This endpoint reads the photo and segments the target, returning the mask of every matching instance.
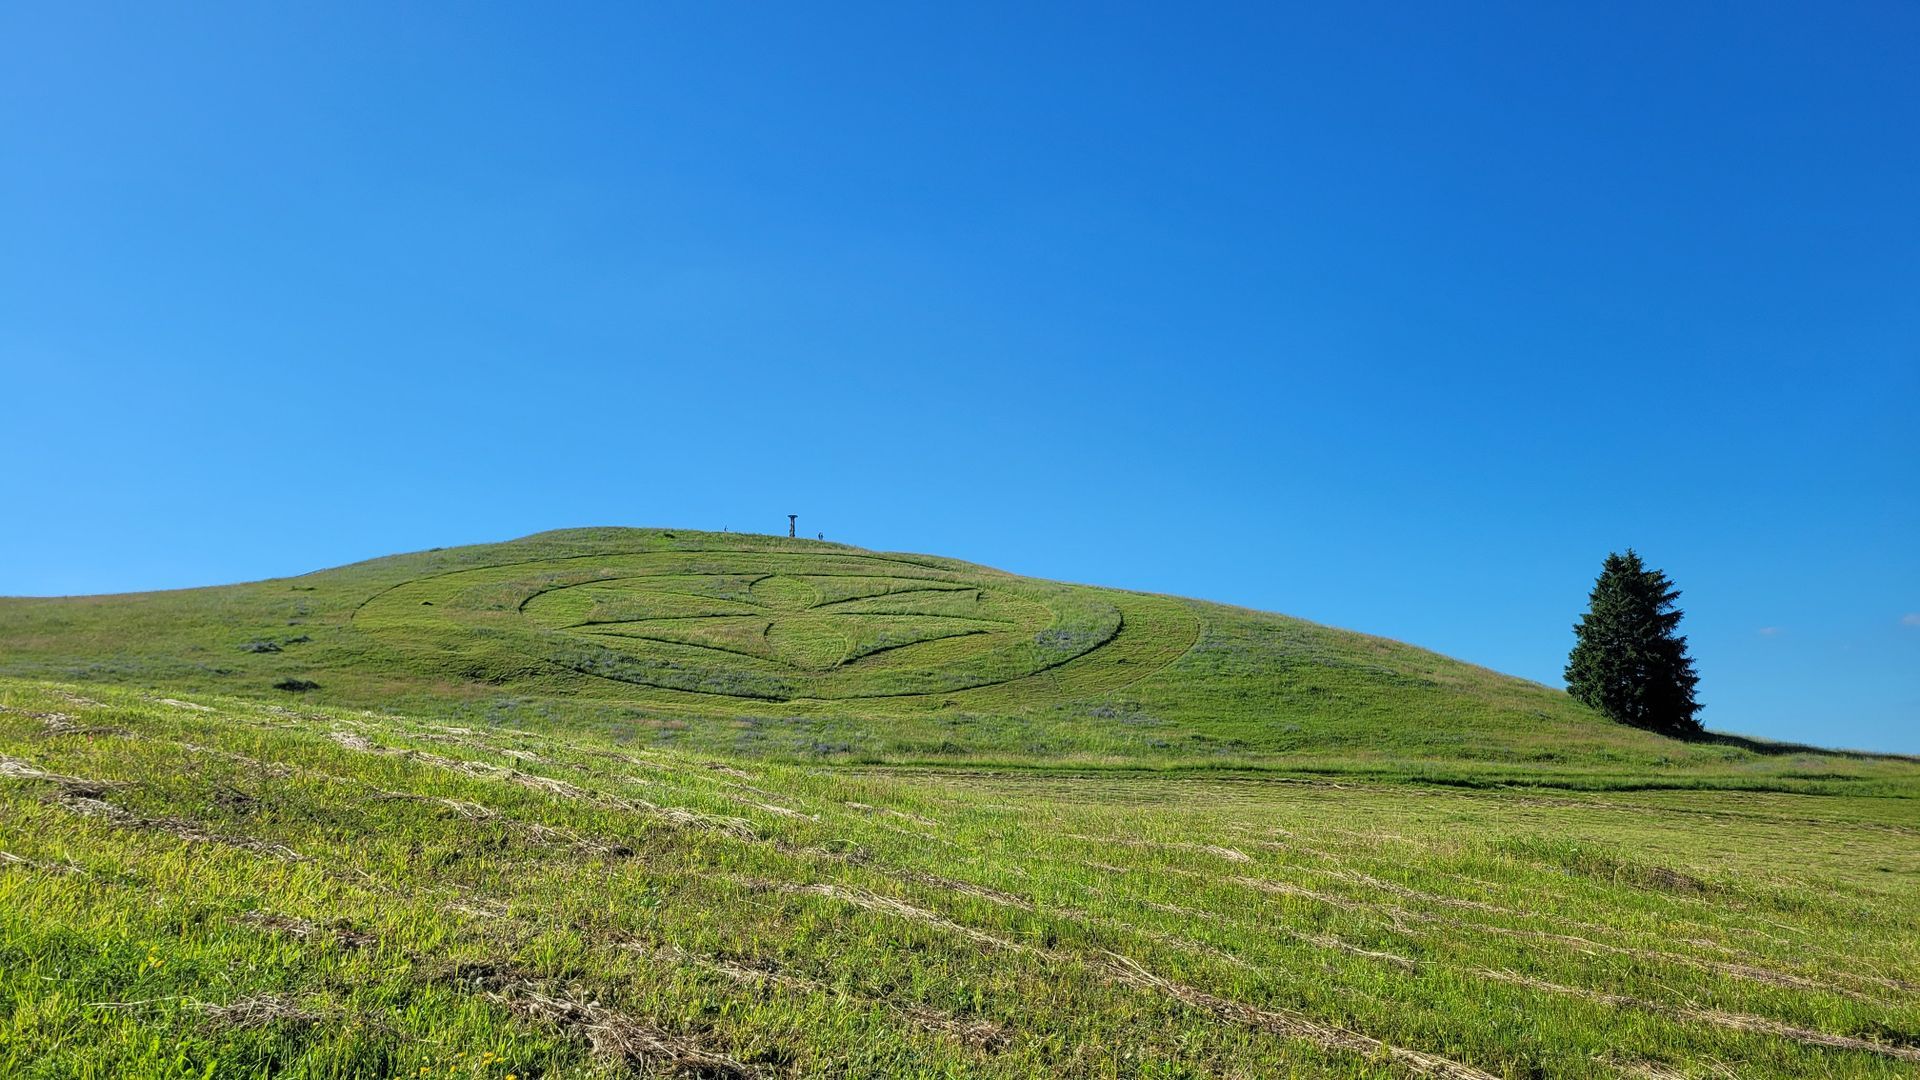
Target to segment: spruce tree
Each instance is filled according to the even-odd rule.
[[[1571,695],[1620,722],[1677,735],[1699,733],[1695,689],[1698,679],[1686,650],[1686,638],[1676,632],[1683,613],[1675,605],[1680,593],[1662,571],[1646,568],[1638,555],[1630,548],[1624,554],[1610,553],[1591,594],[1589,610],[1574,628],[1577,639],[1564,673]]]

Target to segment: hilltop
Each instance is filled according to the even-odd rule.
[[[597,528],[548,532],[509,542],[398,555],[291,578],[190,590],[94,597],[0,599],[0,674],[393,710],[463,722],[611,733],[625,741],[779,760],[941,765],[1263,770],[1393,776],[1452,782],[1654,787],[1755,787],[1782,790],[1903,790],[1915,771],[1895,761],[1724,739],[1683,742],[1613,724],[1554,689],[1489,671],[1417,647],[1278,615],[1206,602],[1025,578],[955,560],[780,537],[665,529]]]

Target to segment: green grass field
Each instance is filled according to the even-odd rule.
[[[1920,1066],[1920,762],[1721,739],[1679,742],[1608,723],[1554,691],[1392,642],[1214,604],[1018,578],[963,563],[778,538],[643,530],[585,530],[392,558],[280,581],[139,596],[0,600],[0,1077],[484,1076],[1699,1077],[1915,1076]]]

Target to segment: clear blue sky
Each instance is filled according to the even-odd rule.
[[[377,555],[595,523],[776,530],[797,510],[804,530],[867,546],[948,554],[1031,574],[1201,596],[1389,635],[1557,686],[1573,623],[1605,553],[1632,545],[1681,584],[1710,727],[1835,744],[1920,752],[1920,6],[1894,1],[1838,4],[1175,5],[1110,12],[1020,5],[9,4],[0,25],[0,593],[49,594],[186,586],[300,572]]]

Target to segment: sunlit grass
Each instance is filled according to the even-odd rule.
[[[590,735],[213,697],[0,682],[0,1076],[598,1076],[658,1071],[765,1076],[1660,1076],[1906,1076],[1920,1065],[1920,834],[1909,799],[1740,792],[1488,790],[1372,780],[1150,773],[864,769],[715,757]]]

